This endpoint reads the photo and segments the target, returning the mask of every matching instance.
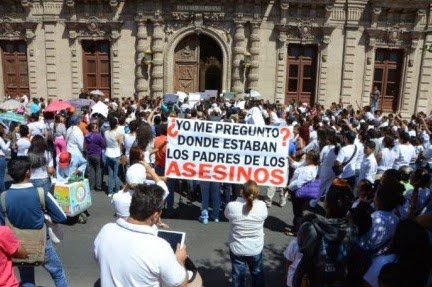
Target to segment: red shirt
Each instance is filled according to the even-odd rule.
[[[167,145],[165,144],[162,149],[159,149],[159,151],[155,153],[155,166],[165,169],[165,165],[166,153]],[[167,136],[165,135],[159,135],[161,136],[156,137],[154,141],[154,147],[156,148],[160,148],[167,140]]]
[[[19,246],[19,242],[13,232],[8,227],[4,226],[0,226],[0,286],[11,286],[11,287],[20,285],[13,271],[12,264],[12,255],[18,250]]]

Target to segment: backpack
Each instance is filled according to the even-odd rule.
[[[313,287],[319,287],[323,286],[328,287],[342,287],[347,286],[348,270],[347,272],[348,251],[344,247],[341,241],[330,241],[320,235],[318,241],[314,254],[310,255],[304,254],[298,266],[294,275],[293,282],[294,287],[306,286]]]

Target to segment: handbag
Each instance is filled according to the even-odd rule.
[[[334,171],[335,176],[340,176],[338,175],[342,174],[344,168],[347,164],[351,162],[351,161],[354,157],[357,151],[357,147],[358,146],[354,145],[354,151],[350,158],[345,162],[340,165],[333,165],[332,167],[333,173]]]
[[[27,258],[23,259],[12,258],[13,264],[16,265],[24,265],[37,266],[43,264],[45,259],[45,251],[47,235],[47,229],[45,223],[41,229],[21,229],[13,226],[10,222],[7,215],[7,211],[5,202],[5,198],[7,191],[6,191],[1,194],[1,206],[4,212],[5,216],[5,222],[8,227],[12,230],[19,241],[21,246],[24,247],[27,252],[28,256]],[[38,193],[41,206],[45,213],[45,197],[43,188],[37,188]]]
[[[317,178],[308,182],[295,191],[295,195],[297,198],[304,199],[317,199],[320,195],[320,180],[321,179]]]

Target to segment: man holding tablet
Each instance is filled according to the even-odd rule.
[[[187,257],[186,246],[178,244],[174,253],[169,243],[164,239],[157,236],[157,230],[151,227],[157,223],[162,211],[164,190],[157,185],[150,185],[140,184],[135,189],[130,208],[130,216],[126,219],[119,218],[116,223],[108,223],[101,230],[95,239],[94,248],[95,257],[99,264],[101,272],[101,285],[105,287],[116,286],[159,286],[162,281],[166,287],[186,287],[188,282],[188,276],[184,265]]]

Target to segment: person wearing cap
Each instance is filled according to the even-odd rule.
[[[139,163],[136,163],[130,166],[126,173],[126,181],[127,185],[119,192],[114,194],[112,198],[112,203],[117,217],[127,219],[129,216],[129,210],[132,198],[134,192],[134,188],[139,184],[155,184],[161,187],[164,191],[163,199],[165,200],[169,193],[168,188],[164,181],[158,176],[154,170],[148,163],[144,161],[140,161]],[[150,179],[147,179],[147,174],[149,175]]]
[[[77,126],[80,122],[79,116],[73,115],[68,119],[71,125],[68,129],[67,128],[66,135],[67,151],[70,153],[78,155],[82,157],[83,154],[82,154],[84,146],[84,135],[80,128]]]
[[[63,182],[67,181],[70,176],[74,174],[77,175],[83,175],[87,166],[87,162],[85,158],[78,154],[74,154],[66,151],[61,153],[57,158],[57,169],[56,173],[58,182]]]
[[[107,287],[116,286],[160,286],[162,282],[164,287],[188,287],[188,274],[185,267],[185,262],[187,257],[186,246],[177,245],[175,253],[167,241],[157,236],[157,231],[152,227],[159,221],[163,208],[165,190],[158,185],[139,184],[134,188],[129,211],[130,213],[128,219],[120,218],[114,223],[107,223],[98,234],[94,243],[94,254],[100,268],[101,286]]]

